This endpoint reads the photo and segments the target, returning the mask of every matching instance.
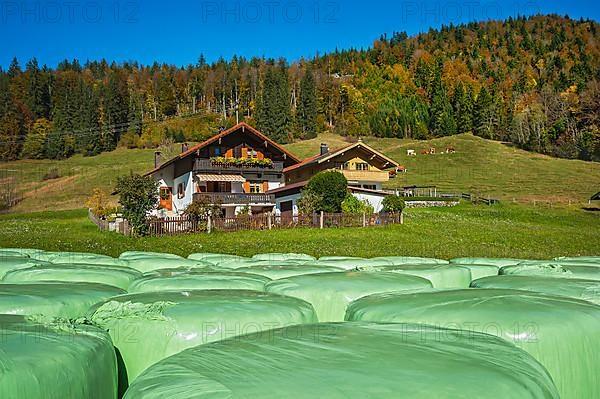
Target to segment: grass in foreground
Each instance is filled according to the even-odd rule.
[[[535,208],[516,205],[478,206],[464,204],[454,208],[440,208],[407,210],[406,225],[376,228],[324,229],[302,229],[274,231],[251,231],[232,233],[199,234],[159,238],[128,238],[115,233],[100,232],[87,218],[87,212],[82,210],[2,215],[0,219],[0,247],[29,247],[58,251],[85,251],[117,256],[126,250],[143,250],[174,253],[185,256],[195,252],[212,252],[245,255],[268,252],[304,252],[318,257],[329,255],[347,255],[367,257],[398,255],[449,258],[463,256],[485,256],[545,259],[557,256],[600,255],[600,214],[573,208]]]

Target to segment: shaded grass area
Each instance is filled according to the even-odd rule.
[[[449,258],[463,256],[486,256],[543,259],[559,256],[600,255],[600,213],[586,212],[575,207],[553,208],[536,208],[517,205],[483,206],[462,204],[454,208],[411,209],[406,212],[406,225],[374,228],[316,229],[304,229],[202,234],[157,238],[128,238],[115,233],[101,232],[89,221],[85,210],[78,210],[4,215],[0,216],[0,247],[29,247],[58,251],[85,251],[117,256],[126,250],[143,250],[174,253],[185,256],[195,252],[213,252],[246,255],[269,252],[303,252],[314,256],[343,255],[368,257],[398,255]]]

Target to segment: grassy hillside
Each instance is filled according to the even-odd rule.
[[[501,257],[546,258],[565,255],[600,255],[600,242],[597,237],[600,226],[600,213],[583,211],[575,208],[537,208],[508,204],[490,207],[465,204],[455,208],[413,209],[406,211],[406,224],[386,227],[338,229],[303,229],[184,235],[183,236],[139,239],[125,237],[116,233],[101,232],[87,218],[87,212],[83,210],[0,215],[0,247],[33,247],[47,250],[95,252],[115,256],[126,250],[141,250],[171,252],[186,256],[194,252],[215,252],[245,255],[268,252],[304,252],[315,256],[336,255],[351,255],[368,257],[392,255],[426,256],[444,258],[463,256],[492,256]]]
[[[456,191],[464,191],[502,199],[529,202],[536,200],[559,202],[584,202],[592,195],[600,190],[600,163],[595,163],[554,158],[521,150],[499,142],[486,140],[469,134],[464,134],[425,141],[371,138],[365,138],[366,143],[389,156],[408,168],[408,172],[390,181],[389,187],[400,187],[408,185],[437,185],[441,190]],[[348,144],[339,136],[327,134],[314,139],[289,145],[291,151],[303,157],[318,153],[320,142],[326,142],[333,148]],[[420,152],[431,147],[436,148],[437,155],[421,155]],[[417,156],[407,157],[406,152],[409,148],[417,151]],[[453,154],[440,154],[450,147],[454,147],[457,152]]]
[[[466,134],[427,141],[369,138],[365,142],[388,155],[408,168],[408,172],[390,181],[389,187],[412,185],[436,184],[442,190],[470,192],[510,200],[514,199],[524,202],[539,200],[558,202],[583,202],[600,189],[600,164],[578,161],[557,159],[520,150],[501,143],[486,140]],[[94,188],[98,187],[111,191],[118,176],[132,171],[141,173],[152,169],[154,150],[136,150],[120,149],[93,157],[85,157],[78,155],[64,161],[20,161],[0,164],[0,181],[13,175],[24,198],[13,210],[20,212],[81,208]],[[324,134],[314,139],[291,144],[286,147],[303,159],[318,153],[320,144],[325,141],[332,149],[348,144],[345,138],[331,134]],[[420,151],[434,146],[438,152],[445,151],[450,145],[456,149],[455,154],[420,155]],[[55,168],[61,177],[49,180],[42,179]],[[406,149],[415,149],[418,155],[414,157],[406,157]]]

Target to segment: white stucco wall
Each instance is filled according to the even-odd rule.
[[[185,174],[174,179],[173,190],[173,211],[178,213],[183,212],[192,201],[193,197],[194,190],[193,177],[191,171]],[[184,183],[184,194],[183,198],[178,198],[178,187],[180,183]]]
[[[382,204],[383,198],[386,196],[382,195],[379,195],[367,193],[362,193],[354,192],[353,195],[358,199],[362,201],[367,200],[371,206],[373,206],[375,212],[377,213],[382,211]]]

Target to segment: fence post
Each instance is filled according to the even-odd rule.
[[[362,226],[365,227],[366,227],[366,214],[367,213],[363,212],[362,217]]]
[[[209,233],[210,234],[212,230],[212,219],[210,213],[207,217],[207,233]]]
[[[400,224],[402,225],[404,224],[404,220],[402,219],[404,219],[403,214],[404,216],[403,212],[400,212]]]
[[[268,214],[267,225],[268,223],[268,230],[271,230],[272,228],[272,214],[270,211]]]
[[[323,229],[324,227],[324,213],[322,210],[320,213],[320,229]]]

